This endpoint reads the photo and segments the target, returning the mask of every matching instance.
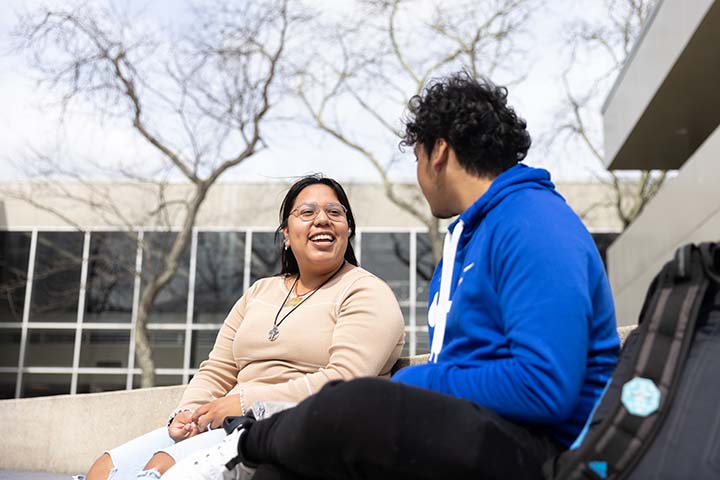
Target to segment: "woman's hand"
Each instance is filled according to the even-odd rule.
[[[189,411],[182,411],[176,414],[168,428],[169,436],[176,442],[182,441],[195,435],[201,431],[198,427],[197,423],[193,420],[193,412]]]
[[[238,416],[242,415],[242,409],[239,394],[233,394],[217,399],[196,409],[192,416],[192,421],[196,424],[199,431],[205,431],[209,426],[212,428],[221,428],[225,416]]]

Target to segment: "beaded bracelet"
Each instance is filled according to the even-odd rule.
[[[240,400],[241,414],[242,416],[246,415],[246,410],[244,398],[244,388],[241,387],[239,393]]]

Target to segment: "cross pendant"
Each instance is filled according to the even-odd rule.
[[[268,340],[272,342],[273,341],[274,341],[278,338],[279,334],[279,329],[276,327],[278,326],[274,326],[269,330],[268,335]]]

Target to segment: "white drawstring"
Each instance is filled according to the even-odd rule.
[[[447,315],[451,307],[450,293],[457,247],[461,235],[464,227],[462,220],[459,220],[452,232],[448,232],[445,237],[443,249],[443,262],[442,266],[440,287],[433,300],[428,313],[429,323],[434,329],[430,355],[428,362],[437,363],[438,357],[443,345]]]

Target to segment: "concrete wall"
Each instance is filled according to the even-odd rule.
[[[39,471],[76,474],[86,472],[97,457],[107,450],[165,424],[169,415],[177,406],[185,386],[171,386],[136,390],[74,395],[65,395],[27,399],[0,400],[0,425],[4,426],[0,437],[0,473],[4,470]],[[407,366],[427,362],[427,354],[407,357],[401,357],[392,368],[392,373]],[[622,339],[629,332],[619,332]]]
[[[164,424],[168,417],[179,401],[185,386],[172,386],[129,391],[120,391],[94,394],[68,395],[30,399],[0,400],[0,423],[3,427],[3,432],[0,436],[0,479],[4,470],[38,471],[75,474],[86,472],[95,459],[103,452]],[[401,357],[392,368],[393,373],[402,368],[427,362],[428,354],[406,357]],[[618,333],[622,343],[633,328],[619,328]]]
[[[619,325],[629,325],[637,322],[637,318],[649,284],[665,262],[672,257],[676,248],[689,242],[720,241],[720,128],[718,128],[683,166],[676,177],[670,180],[647,206],[643,213],[615,242],[608,250],[608,269],[615,300]]]
[[[720,90],[716,87],[720,81],[720,57],[716,48],[720,41],[720,3],[713,0],[665,0],[660,2],[608,97],[603,108],[605,152],[605,165],[613,169],[678,169],[691,156],[718,124],[718,110],[720,106]]]
[[[0,470],[43,471],[74,474],[86,472],[92,463],[104,450],[112,448],[164,424],[180,399],[185,386],[175,386],[138,390],[76,395],[69,395],[0,401],[0,423],[2,430],[0,437]]]

